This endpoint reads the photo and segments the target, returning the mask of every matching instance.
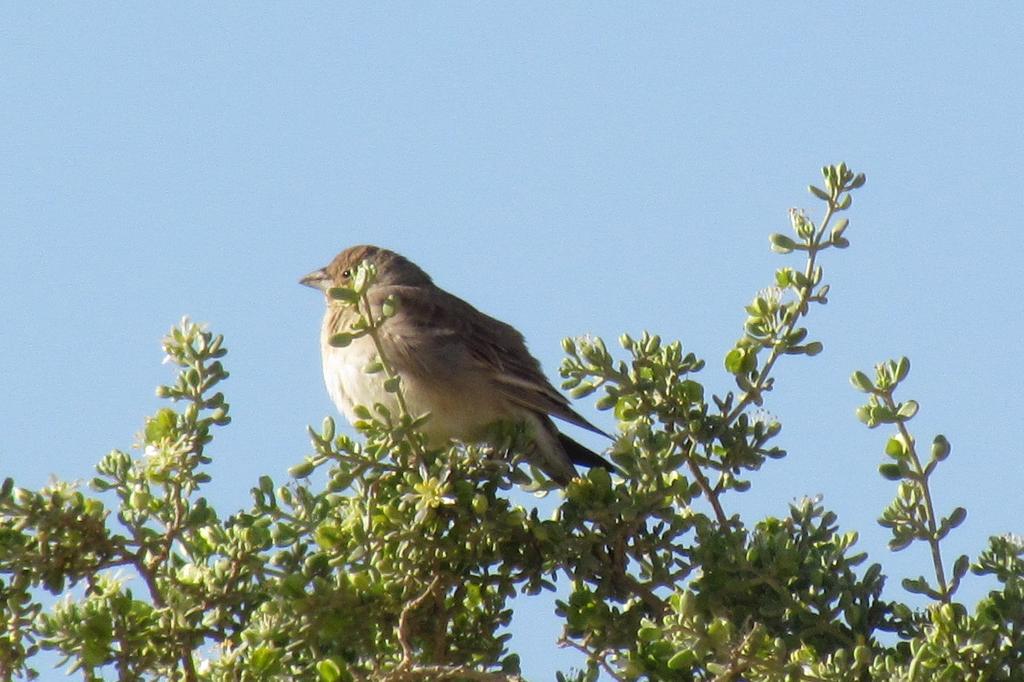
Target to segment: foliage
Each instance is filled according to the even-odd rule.
[[[397,414],[380,405],[360,407],[359,441],[337,433],[330,417],[310,433],[314,453],[290,470],[295,481],[281,486],[265,475],[254,485],[252,507],[223,519],[202,494],[214,431],[231,420],[218,384],[226,378],[222,338],[185,319],[164,338],[164,351],[179,370],[175,383],[157,391],[180,407],[161,409],[145,423],[137,456],[115,450],[101,460],[89,495],[62,481],[32,492],[5,480],[0,488],[0,678],[37,677],[34,660],[40,650],[51,650],[85,679],[264,680],[521,680],[519,657],[508,649],[512,597],[552,589],[561,576],[571,585],[556,609],[565,626],[562,644],[586,654],[586,669],[558,675],[563,680],[713,680],[1013,679],[1024,675],[1024,541],[1012,536],[994,537],[979,558],[943,562],[941,542],[967,515],[961,506],[940,518],[928,482],[951,449],[943,435],[935,438],[925,462],[908,427],[919,406],[894,394],[910,370],[906,358],[878,365],[874,380],[857,371],[850,381],[868,397],[858,415],[869,427],[892,426],[880,472],[899,487],[879,523],[891,530],[893,551],[925,543],[935,577],[905,580],[903,587],[932,601],[924,609],[882,599],[883,568],[855,550],[856,533],[839,531],[836,516],[815,499],[793,504],[788,516],[749,523],[726,512],[728,495],[749,490],[759,468],[786,454],[772,443],[782,427],[759,410],[773,386],[775,365],[785,355],[815,355],[823,349],[802,324],[813,307],[828,302],[820,255],[847,246],[845,212],[865,178],[840,165],[823,168],[824,187],[809,189],[825,206],[820,224],[792,210],[793,236],[771,235],[772,249],[804,256],[803,268],[780,267],[773,283],[749,304],[743,334],[723,360],[738,389],[708,398],[698,377],[706,363],[681,345],[648,333],[619,338],[620,354],[595,337],[565,340],[564,387],[576,399],[598,393],[597,407],[613,411],[620,427],[611,454],[621,476],[596,468],[568,485],[552,519],[512,502],[508,491],[519,484],[542,494],[558,487],[520,461],[528,442],[517,428],[498,425],[491,443],[430,450],[416,429],[429,415],[409,414],[399,377],[382,354],[369,367],[397,397]],[[370,308],[373,267],[362,266],[350,287],[330,291],[337,304],[357,307],[360,321],[331,340],[341,346],[363,335],[375,340],[397,303]],[[971,611],[953,599],[967,572],[994,576],[1000,586]]]

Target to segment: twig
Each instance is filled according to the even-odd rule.
[[[697,440],[688,435],[689,446],[686,455],[687,465],[709,503],[712,507],[719,525],[725,528],[728,524],[728,518],[725,513],[716,491],[712,489],[708,480],[695,460],[697,445]],[[671,433],[675,431],[673,422],[668,422],[666,426],[666,432]]]
[[[801,289],[795,312],[785,324],[783,330],[775,335],[777,339],[783,339],[790,335],[807,307],[814,287],[813,278],[817,254],[823,248],[818,244],[828,228],[829,223],[835,212],[836,206],[836,198],[828,200],[823,220],[811,246],[808,250],[808,258],[804,273],[808,282]],[[725,419],[725,425],[731,424],[746,408],[760,396],[769,380],[771,369],[782,354],[783,344],[773,343],[767,360],[750,390],[746,392]]]
[[[598,557],[610,567],[613,573],[612,581],[623,584],[651,610],[654,616],[659,618],[663,616],[668,608],[666,602],[655,594],[649,587],[640,582],[632,575],[626,572],[624,566],[612,560],[607,551],[602,547],[598,546],[594,550]]]
[[[518,674],[499,672],[491,672],[478,670],[465,666],[415,666],[396,670],[377,678],[381,682],[421,682],[425,680],[440,681],[495,682],[526,682],[525,678]]]
[[[751,628],[742,641],[735,646],[730,653],[730,659],[728,668],[720,674],[715,677],[716,681],[728,682],[736,679],[739,674],[749,667],[748,657],[742,653],[743,649],[747,647],[756,631],[756,628]]]
[[[560,646],[574,649],[585,655],[589,660],[593,660],[603,671],[615,680],[620,682],[624,682],[627,678],[620,675],[613,669],[607,661],[608,651],[595,652],[586,648],[586,644],[589,640],[589,636],[583,645],[564,637],[558,641]]]
[[[903,421],[897,420],[896,426],[905,444],[910,458],[918,475],[916,481],[921,491],[926,507],[927,523],[929,534],[928,539],[935,571],[941,594],[941,601],[948,604],[952,598],[946,580],[937,530],[936,516],[930,490],[924,470],[919,459],[913,439]],[[884,403],[893,413],[897,412],[897,406],[890,392],[880,394]]]
[[[384,353],[383,343],[378,332],[383,321],[383,318],[379,324],[373,313],[368,294],[365,290],[361,295],[362,303],[365,308],[365,319],[368,324],[367,332],[373,343],[380,362],[389,381],[398,382],[395,388],[394,395],[399,408],[400,416],[405,420],[411,421],[414,417],[409,408],[404,396],[404,392],[401,377],[395,370]],[[424,454],[421,450],[419,441],[415,437],[407,439],[418,461],[423,459]]]
[[[691,441],[691,445],[690,452],[687,457],[687,463],[690,470],[702,491],[714,510],[715,515],[718,522],[723,528],[728,525],[728,520],[722,507],[716,491],[711,488],[708,480],[694,460],[695,450],[697,445],[696,441]]]
[[[413,612],[424,604],[441,584],[442,574],[438,573],[428,586],[421,594],[411,601],[406,603],[401,612],[397,628],[399,641],[403,654],[400,669],[412,668],[414,652],[410,640],[411,636],[409,620]]]

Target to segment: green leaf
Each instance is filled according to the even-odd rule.
[[[901,583],[904,588],[909,592],[916,594],[922,594],[937,600],[941,598],[941,594],[929,586],[924,577],[920,577],[916,579],[904,579]]]
[[[129,506],[133,511],[140,512],[144,511],[147,507],[152,498],[148,490],[134,490],[131,494],[129,500]]]
[[[94,477],[90,482],[90,487],[99,492],[104,492],[114,488],[115,485],[99,477]],[[0,492],[0,501],[4,500],[8,497],[8,493]],[[13,483],[12,479],[7,479],[5,480],[10,481]]]
[[[965,555],[961,555],[955,562],[953,568],[953,579],[958,580],[966,574],[970,566],[970,562],[969,557]]]
[[[863,392],[869,393],[873,392],[875,388],[874,385],[868,376],[863,371],[856,371],[851,375],[850,380],[853,387]]]
[[[911,419],[916,415],[919,409],[919,406],[917,402],[913,400],[908,400],[900,405],[896,415],[903,421]]]
[[[916,594],[925,594],[930,590],[926,581],[923,577],[915,579],[906,578],[902,580],[902,586],[909,592]]]
[[[294,478],[305,478],[312,474],[315,467],[314,463],[309,459],[306,460],[289,468],[288,473]]]
[[[328,523],[324,523],[317,528],[313,534],[315,540],[319,546],[328,551],[337,549],[343,545],[348,537],[342,529],[334,525]]]
[[[849,224],[849,219],[843,218],[836,222],[831,231],[831,237],[833,241],[840,239],[847,228]]]
[[[641,642],[651,642],[656,640],[661,636],[661,631],[656,627],[647,625],[641,627],[637,632],[637,639]],[[675,598],[676,594],[672,596]]]
[[[502,672],[509,673],[518,674],[521,669],[520,655],[513,653],[504,658],[501,662],[501,668]]]
[[[868,406],[868,410],[870,414],[870,419],[868,422],[869,428],[881,424],[888,424],[897,421],[896,416],[891,409],[884,405],[878,404]]]
[[[896,368],[894,373],[895,377],[895,382],[901,382],[908,376],[910,369],[910,361],[908,357],[902,356],[896,364]]]
[[[396,314],[398,307],[398,300],[394,294],[387,296],[387,297],[382,304],[381,312],[383,317],[388,318],[392,317]]]
[[[891,539],[888,544],[890,550],[894,552],[898,552],[907,548],[913,541],[913,536],[900,534]]]
[[[777,233],[770,235],[770,242],[772,250],[778,253],[785,254],[790,253],[797,248],[796,242],[788,236]]]
[[[743,369],[745,353],[742,349],[735,348],[726,355],[724,363],[727,371],[734,375],[740,373]]]
[[[357,268],[353,282],[352,288],[356,294],[357,298],[360,294],[364,292],[369,282],[370,273],[368,264],[364,262]]]
[[[691,650],[682,650],[673,655],[666,664],[669,670],[683,670],[692,667],[697,661],[696,655]]]
[[[167,437],[173,436],[176,429],[177,417],[177,413],[173,410],[169,408],[162,408],[152,417],[147,420],[145,428],[145,437],[146,443],[155,443]]]
[[[813,185],[808,185],[808,191],[814,196],[823,201],[828,201],[830,198],[830,194],[824,190],[821,189]]]
[[[328,294],[331,299],[353,304],[359,300],[359,293],[351,288],[345,287],[333,287],[328,290]]]
[[[324,682],[337,682],[341,676],[341,669],[335,661],[330,659],[325,659],[317,663],[316,668],[320,679]]]
[[[343,348],[351,344],[355,337],[353,334],[347,333],[338,333],[330,336],[328,342],[332,347]]]
[[[260,646],[252,651],[249,661],[250,667],[255,671],[262,674],[269,673],[272,667],[277,663],[279,655],[275,650],[267,646]]]
[[[335,431],[335,422],[333,418],[328,416],[323,419],[322,426],[322,434],[321,436],[325,442],[329,442],[334,439]]]
[[[583,398],[590,395],[596,391],[597,387],[593,384],[589,382],[585,382],[578,385],[570,391],[570,397],[575,400]]]
[[[345,473],[339,472],[332,475],[329,480],[329,488],[333,493],[347,489],[351,484],[354,477],[351,473]]]
[[[950,530],[955,529],[963,523],[967,516],[967,510],[962,507],[956,507],[950,516],[948,517],[947,522]]]
[[[931,452],[932,459],[936,461],[943,461],[950,455],[951,446],[949,442],[943,434],[938,434],[933,441]]]
[[[390,393],[395,393],[399,390],[400,382],[400,377],[396,375],[397,376],[390,377],[383,382],[383,386],[384,390]]]
[[[890,463],[884,463],[879,466],[879,473],[888,480],[893,481],[897,481],[903,479],[903,474],[901,469],[898,464]]]
[[[900,437],[894,436],[887,441],[885,448],[885,453],[890,456],[896,458],[903,457],[907,454],[905,445]]]

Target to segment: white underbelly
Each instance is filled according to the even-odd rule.
[[[487,385],[480,382],[459,381],[457,376],[447,383],[428,382],[406,374],[402,382],[403,397],[413,417],[429,413],[430,417],[421,429],[432,445],[442,445],[452,438],[471,443],[482,437],[486,426],[498,420],[511,418],[510,406]],[[351,423],[361,420],[354,412],[355,405],[363,405],[376,415],[374,405],[383,404],[396,419],[401,412],[395,395],[384,390],[383,383],[387,376],[383,371],[372,374],[365,373],[365,368],[377,360],[377,352],[371,338],[364,337],[354,341],[346,348],[330,348],[323,355],[323,374],[326,387],[333,402]]]
[[[326,387],[331,399],[352,424],[358,419],[353,410],[356,405],[362,405],[372,410],[375,404],[382,403],[390,409],[398,408],[393,396],[383,390],[381,374],[373,375],[365,373],[365,368],[377,359],[377,355],[371,339],[365,337],[353,341],[348,347],[327,349],[323,356],[323,374]]]

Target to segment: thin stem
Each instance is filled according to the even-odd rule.
[[[382,682],[421,682],[425,680],[457,682],[525,682],[525,678],[517,674],[498,672],[481,671],[465,666],[415,666],[408,668],[403,668],[382,676],[372,678],[378,679]]]
[[[363,292],[362,299],[365,309],[365,314],[368,324],[368,334],[373,342],[378,356],[388,379],[393,379],[399,376],[394,370],[387,359],[383,349],[383,345],[378,333],[379,326],[373,314],[372,309],[367,294]],[[401,391],[396,391],[395,394],[397,402],[399,406],[401,416],[406,417],[412,417],[407,404]]]
[[[620,675],[616,672],[606,660],[608,653],[607,651],[596,652],[586,648],[589,643],[589,636],[582,645],[567,638],[562,638],[559,642],[559,646],[575,649],[594,661],[608,676],[619,682],[624,682],[627,678]]]
[[[717,520],[721,526],[727,525],[728,519],[722,507],[716,491],[711,488],[709,481],[695,460],[696,456],[697,441],[691,436],[685,436],[688,443],[688,450],[686,454],[686,460],[688,467],[714,511]],[[667,420],[664,425],[667,433],[671,434],[676,432],[674,420]],[[642,398],[652,411],[657,408],[644,397]],[[671,400],[670,396],[662,394],[664,400]],[[672,448],[676,448],[674,438]],[[624,377],[627,381],[629,377]]]
[[[179,530],[176,522],[173,527],[169,526],[157,553],[147,561],[145,557],[148,549],[148,545],[137,527],[130,528],[134,539],[138,546],[138,550],[133,553],[126,553],[125,558],[136,570],[143,579],[154,605],[159,609],[168,609],[172,611],[176,626],[180,615],[171,608],[164,597],[157,579],[157,570],[160,564],[166,561],[170,551],[170,546]],[[180,642],[178,648],[178,656],[182,664],[184,675],[184,679],[188,682],[196,682],[198,678],[192,655],[192,648],[184,642]],[[177,632],[174,639],[178,639]]]
[[[742,652],[750,643],[757,630],[755,628],[751,628],[742,641],[733,648],[728,668],[715,677],[716,682],[720,680],[725,681],[731,681],[739,678],[742,672],[746,671],[749,667]]]
[[[805,311],[813,290],[814,285],[812,277],[816,263],[816,256],[822,249],[820,243],[835,212],[836,203],[839,192],[836,197],[828,201],[826,211],[820,227],[808,249],[808,257],[804,273],[808,280],[806,285],[801,288],[795,312],[785,324],[781,333],[776,333],[776,339],[784,338],[792,332]],[[773,366],[782,354],[782,345],[778,343],[773,343],[767,360],[751,389],[745,393],[730,413],[726,416],[725,425],[731,424],[763,391]]]
[[[361,296],[361,300],[365,309],[365,315],[368,326],[367,332],[373,343],[380,362],[389,381],[398,382],[394,393],[401,417],[405,420],[410,420],[414,418],[405,399],[400,376],[394,369],[387,358],[378,331],[380,327],[373,313],[367,293],[363,292]],[[422,457],[423,453],[420,449],[418,441],[414,438],[408,440],[417,457]]]
[[[648,587],[629,574],[623,574],[622,578],[634,592],[657,617],[663,617],[667,609],[667,605],[665,601],[659,597]]]
[[[400,614],[397,630],[399,642],[403,653],[401,667],[406,668],[412,666],[414,658],[414,653],[412,648],[410,626],[409,620],[412,613],[424,604],[435,592],[441,584],[442,574],[439,573],[421,594],[411,601],[405,604]]]
[[[687,463],[691,472],[705,496],[713,508],[716,518],[720,526],[725,527],[728,523],[728,519],[721,505],[718,494],[710,485],[708,480],[694,460],[697,442],[691,440],[691,446],[687,458]]]
[[[938,539],[936,516],[926,474],[916,451],[915,443],[903,421],[897,421],[896,426],[906,446],[911,461],[918,476],[917,480],[923,495],[927,516],[926,520],[929,532],[928,543],[930,547],[934,567],[943,603],[949,603],[951,598],[945,574],[941,553],[940,543]],[[890,392],[879,394],[885,405],[895,413],[898,408]]]

